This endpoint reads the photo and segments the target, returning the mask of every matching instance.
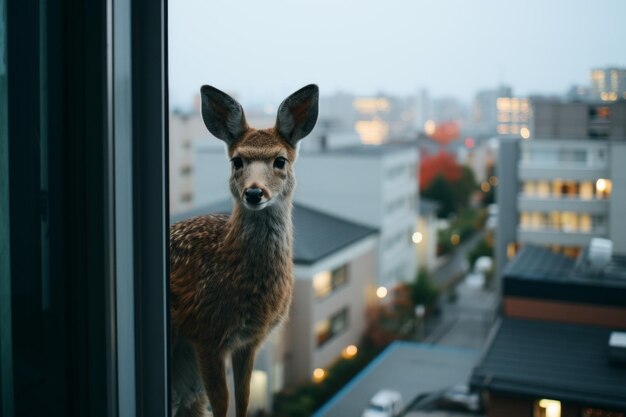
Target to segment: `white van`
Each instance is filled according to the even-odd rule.
[[[399,392],[391,390],[381,390],[374,395],[365,411],[363,412],[362,417],[394,417],[400,415],[403,409],[402,395]]]

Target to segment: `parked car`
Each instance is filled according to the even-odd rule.
[[[448,389],[443,392],[439,401],[439,405],[443,407],[449,408],[462,409],[474,412],[480,411],[482,408],[481,399],[479,393],[471,390],[471,388],[467,385],[457,385]]]
[[[362,417],[392,417],[399,416],[403,409],[403,403],[401,394],[397,391],[385,389],[378,392],[372,397],[368,406],[363,412]]]

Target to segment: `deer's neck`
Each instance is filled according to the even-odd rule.
[[[260,211],[250,211],[236,203],[229,221],[229,230],[227,238],[227,245],[243,254],[247,265],[255,269],[262,269],[285,268],[291,263],[292,257],[293,234],[292,229],[292,205],[290,200],[284,200],[276,203]]]

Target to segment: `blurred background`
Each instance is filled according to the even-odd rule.
[[[199,112],[199,87],[209,83],[241,101],[251,127],[273,127],[279,103],[291,93],[311,82],[321,87],[320,112],[316,128],[302,143],[295,170],[298,182],[294,209],[296,289],[290,321],[270,337],[257,357],[252,385],[252,410],[263,416],[410,416],[443,415],[623,417],[626,406],[626,224],[620,218],[626,211],[626,129],[626,3],[619,1],[425,1],[207,2],[169,2],[170,212],[172,222],[202,213],[229,211],[229,169],[223,143],[208,134]]]

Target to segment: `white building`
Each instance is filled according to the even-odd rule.
[[[301,152],[296,168],[298,183],[295,201],[328,213],[378,229],[380,233],[380,246],[378,252],[378,273],[380,285],[389,286],[396,282],[413,280],[417,270],[417,264],[412,236],[415,231],[416,219],[418,149],[413,145],[394,145],[389,144],[377,146],[362,145],[331,150],[324,152]]]
[[[170,195],[170,213],[174,214],[192,209],[194,205],[195,152],[193,146],[194,140],[198,138],[206,138],[210,137],[199,112],[184,113],[180,112],[172,112],[169,118],[169,155],[170,169],[169,173]]]

